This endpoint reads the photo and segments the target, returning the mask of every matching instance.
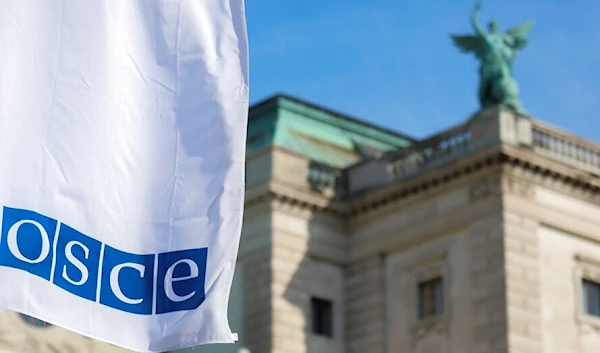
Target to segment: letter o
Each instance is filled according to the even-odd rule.
[[[32,220],[21,220],[12,225],[7,234],[7,239],[8,247],[11,253],[19,260],[32,264],[36,264],[40,263],[45,260],[48,255],[50,251],[50,245],[49,236],[43,226],[37,222]],[[18,231],[23,224],[31,224],[35,226],[39,231],[42,238],[42,247],[39,256],[35,259],[30,259],[24,256],[21,252],[18,246],[17,239],[17,235]]]
[[[75,240],[71,240],[66,244],[65,249],[65,256],[68,261],[78,269],[81,273],[81,278],[78,282],[73,280],[68,276],[66,263],[63,267],[62,277],[70,283],[76,286],[80,286],[86,283],[89,277],[89,272],[87,268],[78,258],[74,256],[72,248],[77,245],[83,249],[85,259],[88,259],[89,255],[89,248],[80,242]]]

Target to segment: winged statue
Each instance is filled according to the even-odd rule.
[[[497,105],[503,105],[523,113],[522,105],[519,99],[519,90],[512,71],[513,63],[518,52],[526,46],[528,41],[527,36],[535,21],[530,20],[503,33],[499,31],[497,20],[491,19],[486,32],[478,21],[478,13],[481,7],[481,0],[478,0],[472,12],[471,19],[471,24],[475,32],[475,35],[451,35],[452,39],[456,47],[464,53],[473,54],[480,62],[479,74],[480,78],[478,96],[481,109],[485,109]]]

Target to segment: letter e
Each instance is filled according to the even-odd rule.
[[[193,249],[159,254],[158,259],[157,289],[156,312],[157,314],[169,312],[196,309],[205,299],[205,286],[207,251],[206,247],[201,249]]]

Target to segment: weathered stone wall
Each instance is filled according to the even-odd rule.
[[[444,189],[434,189],[352,220],[352,254],[356,259],[346,269],[347,327],[347,352],[421,352],[425,353],[506,352],[507,343],[506,339],[507,323],[505,305],[502,200],[499,168],[454,181]],[[444,312],[441,316],[422,320],[418,318],[418,282],[442,275],[444,286]]]

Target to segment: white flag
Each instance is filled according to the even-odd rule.
[[[210,343],[230,343],[237,340],[227,321],[227,306],[238,249],[243,210],[245,147],[248,100],[247,40],[243,0],[0,0],[0,212],[2,216],[0,240],[0,307],[11,309],[113,344],[138,351],[159,352]]]

